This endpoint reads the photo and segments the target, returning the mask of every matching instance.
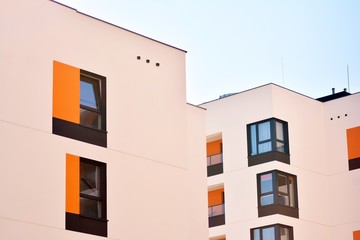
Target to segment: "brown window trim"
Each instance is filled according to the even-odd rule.
[[[275,118],[271,118],[252,123],[247,124],[247,132],[248,154],[248,167],[268,162],[275,161],[279,161],[290,165],[289,137],[288,136],[288,122]],[[270,140],[272,147],[272,151],[251,155],[252,150],[251,149],[251,125],[258,125],[266,122],[270,122],[270,126],[271,136]],[[283,143],[284,141],[284,152],[278,151],[276,149],[276,141],[275,137],[276,133],[276,127],[275,125],[277,121],[283,124],[284,138]],[[257,140],[257,145],[259,144]]]
[[[98,81],[99,83],[100,93],[96,92],[95,95],[99,102],[99,109],[98,111],[94,111],[93,109],[81,105],[81,109],[82,108],[96,112],[100,114],[101,116],[101,128],[96,130],[106,131],[106,78],[103,76],[84,70],[80,69],[80,82],[83,79],[88,82],[93,82]]]
[[[107,190],[106,185],[107,187],[106,178],[106,163],[100,162],[85,158],[80,157],[80,162],[86,163],[98,166],[100,170],[100,199],[102,208],[101,210],[102,214],[102,218],[96,218],[80,215],[82,214],[77,214],[66,212],[66,229],[69,230],[85,233],[106,237],[107,237],[107,221],[108,223],[107,216]]]
[[[258,204],[258,217],[262,217],[277,214],[285,215],[290,217],[299,218],[298,198],[297,183],[297,176],[295,175],[284,172],[277,170],[271,170],[273,171],[269,171],[257,174],[257,192],[258,198],[257,196]],[[277,197],[278,193],[278,189],[277,178],[278,174],[295,177],[294,178],[294,196],[295,206],[293,207],[286,205],[280,204]],[[274,203],[265,206],[261,206],[261,176],[270,173],[274,176],[275,175],[276,177],[272,177],[272,182],[274,199]]]
[[[261,230],[267,228],[274,227],[275,229],[275,240],[279,240],[281,239],[280,232],[280,227],[285,228],[289,230],[289,239],[292,240],[294,239],[293,227],[282,224],[277,223],[277,224],[268,225],[254,228],[250,229],[250,238],[251,240],[255,240],[254,237],[254,231],[258,229]],[[261,235],[260,236],[260,240],[264,240],[266,239],[263,239]]]

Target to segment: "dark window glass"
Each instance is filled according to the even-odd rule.
[[[274,171],[258,174],[257,178],[258,182],[258,196],[259,212],[261,216],[275,214],[282,214],[290,216],[297,217],[298,213],[297,187],[296,180],[296,176],[286,173],[275,170]],[[276,206],[286,206],[286,208],[280,208]],[[273,206],[273,209],[269,208],[269,207]]]
[[[276,119],[271,119],[262,122],[251,124],[249,128],[251,133],[249,135],[250,139],[249,143],[250,147],[249,155],[252,156],[272,151],[276,151],[286,153],[288,153],[287,144],[287,133],[286,129],[287,123]]]
[[[272,118],[247,125],[248,149],[248,165],[251,166],[271,161],[278,161],[290,164],[289,150],[288,135],[288,130],[287,123],[278,119]]]
[[[80,214],[84,216],[101,219],[105,218],[105,188],[105,183],[103,182],[105,178],[105,168],[103,164],[98,164],[98,162],[86,160],[82,160],[80,163]]]
[[[280,224],[277,224],[273,225],[267,226],[251,229],[251,240],[293,240],[293,229],[292,227]]]
[[[101,102],[100,80],[85,75],[81,75],[80,88],[80,124],[91,128],[100,129],[102,128],[102,110],[100,102]]]
[[[97,81],[89,81],[82,79],[80,83],[80,104],[94,109],[98,109],[99,107],[98,101],[99,89],[99,85]]]

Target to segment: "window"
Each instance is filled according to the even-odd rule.
[[[280,224],[273,224],[275,225],[271,225],[258,228],[251,229],[251,240],[293,240],[293,229],[292,227]]]
[[[85,71],[81,71],[80,80],[80,124],[88,127],[101,130],[105,129],[105,122],[102,112],[105,106],[102,105],[101,80],[96,78],[92,75],[88,73],[86,75]]]
[[[360,126],[358,126],[353,128],[347,129],[346,133],[347,137],[347,142],[348,158],[348,162],[349,170],[353,170],[358,169],[360,168]]]
[[[286,163],[289,163],[289,153],[288,134],[288,130],[287,123],[281,120],[273,118],[247,125],[248,139],[248,158],[249,160],[248,165],[251,166],[271,161],[276,160]]]
[[[208,211],[209,223],[209,227],[219,226],[220,225],[224,225],[225,223],[225,202],[224,189],[223,188],[214,190],[208,192]]]
[[[103,178],[105,170],[103,165],[96,162],[90,160],[86,160],[82,158],[80,164],[80,214],[84,216],[101,219],[106,219],[105,198],[105,185],[101,183],[106,180]]]
[[[106,78],[102,76],[80,69],[58,62],[54,61],[53,96],[53,133],[62,136],[105,147],[107,146],[106,117]]]
[[[292,217],[298,218],[297,184],[296,176],[286,173],[275,170],[274,171],[263,173],[257,175],[258,191],[258,213],[259,217],[275,214],[280,214]]]
[[[223,173],[223,156],[222,151],[223,153],[222,146],[222,138],[218,140],[212,141],[207,143],[207,177]]]
[[[106,195],[106,164],[104,163],[68,154],[67,153],[66,162],[66,229],[103,236],[107,236]]]

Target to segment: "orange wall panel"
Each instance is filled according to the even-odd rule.
[[[80,122],[80,69],[61,63],[62,62],[53,61],[53,117],[79,124]]]
[[[360,240],[360,230],[356,230],[358,231],[354,231],[353,234],[353,240]]]
[[[66,154],[66,212],[70,213],[79,214],[80,214],[80,162],[80,158],[77,156],[69,154]]]
[[[216,190],[210,191],[208,193],[208,206],[213,206],[221,204],[225,203],[224,202],[223,195],[224,189],[220,189]]]
[[[348,156],[349,160],[357,158],[360,158],[360,125],[359,127],[351,128],[352,129],[347,129],[347,140],[348,152]]]
[[[207,143],[207,156],[209,156],[221,153],[222,151],[222,139],[219,139],[221,140],[217,140],[212,142]]]

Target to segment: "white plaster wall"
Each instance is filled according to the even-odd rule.
[[[324,120],[324,108],[323,104],[315,100],[275,85],[270,84],[202,105],[207,109],[207,135],[221,132],[223,141],[224,174],[208,178],[208,185],[223,184],[225,189],[226,225],[209,229],[210,237],[226,234],[227,239],[248,239],[250,235],[250,228],[278,223],[293,226],[296,239],[326,239],[329,235],[329,203],[327,199],[329,191],[329,184],[326,165],[328,156],[326,142]],[[247,141],[246,124],[262,120],[271,117],[275,117],[288,122],[290,149],[290,165],[277,162],[271,162],[249,167],[247,161]],[[275,215],[258,218],[256,174],[276,169],[296,175],[298,183],[299,220],[280,215]]]
[[[360,126],[360,110],[359,106],[360,100],[360,93],[355,94],[325,103],[325,115],[324,120],[326,128],[327,144],[327,149],[329,153],[328,163],[329,181],[329,213],[331,214],[330,223],[333,228],[332,233],[333,236],[339,236],[341,235],[348,236],[347,239],[352,239],[352,235],[348,233],[359,229],[360,215],[359,199],[360,193],[359,183],[360,179],[360,173],[358,169],[349,171],[348,164],[346,129]]]
[[[185,139],[182,133],[186,131],[185,88],[185,52],[170,47],[97,20],[50,1],[33,1],[7,1],[0,10],[0,26],[2,38],[0,39],[1,67],[0,71],[3,86],[0,90],[0,101],[8,103],[1,108],[0,119],[51,132],[52,100],[52,61],[56,60],[107,77],[107,116],[108,148],[117,150],[184,167],[184,156]],[[171,142],[167,140],[177,135]],[[137,60],[137,56],[141,56],[141,60]],[[145,63],[146,58],[151,63]],[[158,61],[159,67],[154,66]],[[161,147],[166,144],[166,148]]]
[[[0,11],[0,73],[1,77],[0,100],[0,154],[0,161],[5,171],[0,175],[0,186],[4,194],[0,201],[0,239],[100,239],[100,237],[65,230],[65,154],[69,153],[107,163],[107,191],[108,239],[207,239],[206,178],[205,147],[204,110],[185,104],[185,52],[99,21],[53,2],[44,0],[31,0],[27,1],[13,0],[2,4]],[[52,134],[52,69],[53,59],[107,77],[107,114],[108,148],[103,148]]]

